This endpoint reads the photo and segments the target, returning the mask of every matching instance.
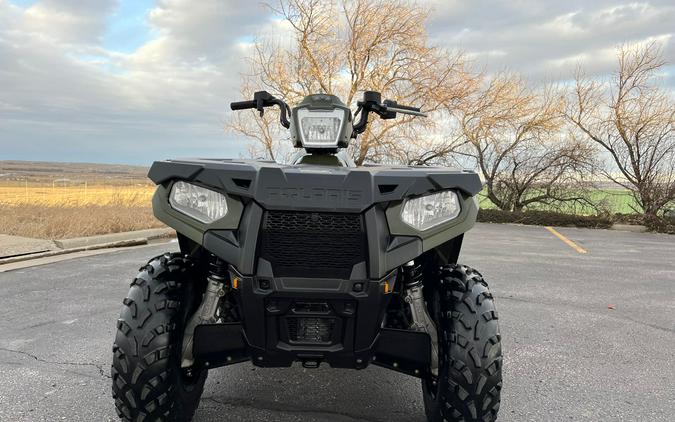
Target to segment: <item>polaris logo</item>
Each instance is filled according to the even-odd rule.
[[[345,189],[315,188],[292,188],[268,187],[266,190],[267,199],[272,202],[277,203],[286,203],[296,201],[318,201],[326,203],[330,203],[336,205],[350,205],[359,204],[363,196],[363,190]]]

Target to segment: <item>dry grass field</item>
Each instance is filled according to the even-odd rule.
[[[113,186],[68,186],[60,187],[0,185],[0,233],[39,238],[56,239],[152,228],[163,226],[152,214],[150,202],[154,187],[150,185],[132,186],[117,185]]]
[[[58,239],[152,228],[164,226],[152,216],[151,202],[154,186],[145,177],[146,169],[141,167],[48,163],[0,162],[0,185],[0,233],[37,238]]]
[[[7,182],[0,184],[0,204],[17,206],[32,205],[38,205],[48,207],[78,208],[92,206],[108,206],[112,205],[129,207],[148,206],[154,190],[154,186],[148,183],[129,185],[97,185],[91,186],[86,183],[68,185],[26,183]]]
[[[143,207],[131,207],[119,205],[94,205],[83,207],[58,207],[39,205],[29,205],[17,206],[0,204],[0,233],[27,237],[51,239],[59,239],[136,230],[160,227],[164,226],[155,219],[149,206]]]

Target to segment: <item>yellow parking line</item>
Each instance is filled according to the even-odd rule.
[[[550,232],[561,240],[577,252],[581,254],[586,254],[587,252],[586,250],[579,246],[575,243],[557,231],[552,227],[548,226],[544,227]]]

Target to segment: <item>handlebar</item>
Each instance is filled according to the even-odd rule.
[[[256,101],[254,100],[251,100],[247,101],[231,102],[230,105],[231,110],[240,110],[256,108]]]
[[[363,97],[362,101],[357,102],[358,108],[357,113],[361,113],[359,121],[354,124],[352,137],[356,138],[357,135],[364,132],[368,124],[368,115],[371,111],[384,119],[395,119],[397,113],[405,114],[422,117],[428,117],[425,113],[421,112],[420,108],[408,106],[399,105],[396,101],[390,100],[381,101],[381,93],[373,91],[365,91]]]
[[[420,108],[416,107],[406,106],[401,105],[394,101],[389,100],[385,100],[383,104],[383,108],[388,112],[398,113],[412,115],[422,117],[427,117],[426,113],[422,113]]]
[[[265,91],[259,91],[254,93],[254,99],[245,101],[234,102],[230,103],[231,110],[255,109],[259,111],[261,117],[263,116],[265,107],[270,107],[276,105],[280,106],[280,122],[283,127],[288,128],[290,127],[290,123],[287,117],[287,113],[290,114],[290,107],[283,101],[274,97],[274,96]]]
[[[401,105],[394,101],[386,100],[385,99],[384,104],[384,105],[388,107],[389,109],[394,108],[411,111],[417,112],[421,112],[421,109],[417,107],[414,107]]]
[[[359,134],[364,132],[368,123],[368,114],[372,112],[376,114],[383,119],[393,119],[397,117],[397,113],[423,117],[427,117],[427,114],[423,113],[420,108],[416,107],[400,105],[395,101],[391,100],[386,100],[382,102],[380,93],[373,91],[365,91],[362,100],[357,102],[358,109],[355,114],[355,118],[360,113],[359,121],[353,124],[353,128],[352,137],[355,138]],[[265,107],[269,107],[277,105],[280,107],[280,123],[286,128],[290,128],[290,123],[287,117],[291,112],[290,107],[283,101],[277,98],[265,91],[259,91],[254,93],[254,99],[245,101],[234,102],[230,103],[231,110],[236,110],[255,109],[259,111],[261,116],[263,116]]]
[[[406,108],[399,106],[394,107],[390,106],[387,106],[386,109],[389,112],[391,112],[412,115],[422,117],[427,117],[427,113],[422,113],[419,108],[409,107],[404,107]]]

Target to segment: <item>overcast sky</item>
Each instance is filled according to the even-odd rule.
[[[156,159],[184,156],[238,157],[245,152],[246,141],[224,133],[223,127],[229,102],[237,99],[237,88],[247,47],[255,36],[265,32],[274,19],[257,1],[212,0],[0,0],[0,159],[43,160],[147,164]],[[595,76],[609,74],[615,65],[614,48],[621,43],[654,40],[662,44],[667,61],[675,64],[675,1],[640,2],[532,0],[491,1],[429,0],[434,11],[427,27],[432,43],[449,48],[460,48],[488,71],[512,69],[536,80],[566,80],[580,60]],[[667,66],[663,82],[675,89],[675,65]]]

